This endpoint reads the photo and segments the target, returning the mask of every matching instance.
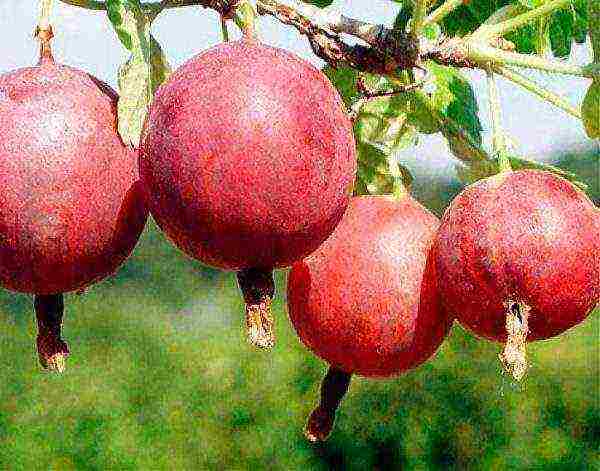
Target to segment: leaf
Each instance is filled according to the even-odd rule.
[[[144,14],[139,0],[107,0],[107,14],[119,38],[123,44],[131,53],[130,57],[120,68],[118,74],[119,95],[118,110],[118,127],[121,137],[127,145],[138,146],[143,123],[154,94],[159,85],[164,82],[170,73],[170,67],[159,44],[150,32],[151,19]]]
[[[570,53],[573,40],[573,35],[574,17],[573,12],[569,9],[563,9],[557,11],[553,14],[549,23],[549,29],[548,33],[552,50],[555,56],[560,57],[567,57]]]
[[[120,67],[118,74],[119,97],[118,106],[118,127],[120,135],[125,143],[137,147],[146,115],[154,94],[159,85],[165,81],[170,73],[170,68],[158,42],[150,35],[151,51],[151,59],[150,68],[141,54],[132,54],[128,60]]]
[[[301,0],[305,3],[311,4],[316,6],[320,8],[324,8],[330,6],[333,2],[333,0]]]
[[[434,41],[438,39],[441,35],[442,34],[441,29],[441,27],[436,23],[432,23],[424,26],[422,30],[423,36],[429,40]]]
[[[107,0],[106,5],[107,15],[121,42],[128,50],[132,51],[141,40],[145,42],[145,38],[140,38],[138,24],[144,16],[141,5],[140,0]]]
[[[440,120],[436,118],[436,114],[442,117],[445,121],[450,122],[464,131],[475,144],[480,145],[482,141],[481,133],[482,128],[478,115],[478,107],[474,92],[470,84],[460,71],[452,67],[445,67],[429,61],[426,65],[434,90],[428,94],[429,98],[428,103],[418,102],[409,118],[419,131],[426,133],[441,131],[447,136],[455,134],[453,130],[445,129]],[[461,152],[457,157],[462,158],[465,153]],[[414,96],[418,98],[419,94],[415,92]]]
[[[414,5],[412,1],[406,0],[404,1],[397,1],[397,3],[403,3],[402,7],[400,11],[397,15],[394,22],[394,30],[404,32],[406,32],[408,24],[411,18]]]
[[[399,181],[408,185],[412,178],[409,171],[396,162],[395,155],[400,151],[416,144],[417,134],[416,129],[407,120],[407,98],[405,94],[378,97],[365,100],[359,92],[357,86],[359,80],[366,89],[372,93],[389,91],[393,89],[391,81],[382,76],[358,72],[349,68],[334,68],[326,66],[324,72],[340,92],[347,106],[355,110],[354,134],[357,145],[358,159],[358,177],[355,190],[360,194],[382,194],[391,193]]]
[[[534,53],[543,54],[550,48],[557,57],[566,57],[570,52],[572,42],[584,42],[588,29],[588,15],[585,5],[585,0],[573,0],[572,4],[555,12],[546,18],[539,19],[534,22],[523,26],[517,30],[506,35],[506,39],[514,43],[517,52],[529,54]],[[456,35],[463,36],[472,32],[483,24],[491,24],[506,20],[526,11],[540,6],[551,0],[481,0],[476,2],[472,1],[462,5],[442,20],[441,25],[443,32],[449,36]],[[589,0],[593,3],[598,0]]]
[[[366,116],[356,127],[365,137],[357,136],[357,141],[362,139],[376,146],[382,146],[382,141],[368,137],[377,128],[381,134],[388,129],[388,135],[394,135],[389,122],[387,128],[382,122],[402,113],[406,113],[406,124],[421,133],[429,134],[441,131],[448,140],[450,148],[459,159],[468,160],[479,160],[485,158],[485,154],[481,149],[481,126],[478,116],[478,108],[473,90],[469,82],[457,69],[440,66],[434,63],[427,63],[431,82],[426,87],[433,87],[428,96],[421,91],[403,93],[395,96],[370,101],[362,112],[369,111],[376,116]],[[344,100],[349,107],[354,106],[360,97],[356,87],[359,77],[370,92],[391,90],[392,85],[388,79],[382,76],[357,72],[349,68],[339,68],[325,67],[324,71],[342,95]],[[389,145],[391,149],[396,149],[403,144],[398,143]],[[382,140],[389,143],[389,136]]]
[[[463,36],[472,32],[485,22],[496,11],[501,8],[511,4],[517,4],[518,2],[514,0],[479,0],[475,1],[465,2],[444,18],[440,25],[445,34],[452,36],[458,35]]]
[[[396,161],[395,157],[388,155],[379,149],[371,145],[364,143],[357,143],[357,149],[359,156],[359,163],[354,193],[362,195],[367,194],[373,195],[390,194],[394,192],[395,188],[399,181],[408,190],[413,180],[410,171]],[[400,175],[394,175],[397,171]],[[396,171],[392,170],[396,167]]]
[[[388,194],[393,192],[399,182],[408,189],[413,178],[408,170],[397,162],[396,157],[398,152],[417,144],[417,133],[415,127],[408,123],[405,108],[406,100],[401,95],[392,97],[383,97],[371,100],[362,105],[355,122],[354,131],[357,145],[359,169],[358,174],[357,191],[361,191],[366,194]]]
[[[323,68],[323,73],[327,76],[342,97],[344,102],[349,109],[358,98],[360,95],[357,89],[357,83],[358,73],[356,70],[349,67],[341,67],[335,68],[328,65]]]
[[[580,1],[575,1],[572,7],[572,12],[574,16],[573,35],[574,41],[580,44],[585,43],[587,37],[588,29],[592,30],[591,29],[591,24],[586,3],[585,0]]]
[[[593,52],[594,52],[594,63],[600,63],[600,2],[597,0],[588,0],[587,6],[587,10],[589,19],[589,29]]]
[[[582,115],[582,119],[586,133],[591,139],[600,139],[600,80],[594,80],[588,89],[584,98],[581,109]]]
[[[376,147],[388,154],[391,154],[403,150],[411,145],[415,145],[416,129],[407,122],[406,113],[401,113],[396,116],[387,115],[373,112],[368,109],[367,105],[364,105],[355,122],[354,130],[357,141],[367,143]]]

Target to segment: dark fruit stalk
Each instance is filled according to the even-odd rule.
[[[352,375],[336,368],[330,366],[327,373],[322,382],[321,389],[320,403],[312,412],[309,417],[305,430],[305,436],[311,443],[325,441],[329,436],[334,426],[336,412],[343,398],[347,392],[351,381]]]
[[[51,41],[54,36],[52,27],[49,24],[48,27],[41,28],[37,26],[34,36],[40,41],[39,63],[45,60],[53,61],[51,46]]]
[[[38,355],[40,363],[45,369],[62,373],[65,369],[65,360],[69,353],[68,345],[61,338],[62,319],[64,308],[63,297],[62,293],[55,295],[36,295],[34,299],[34,305],[38,327],[37,344]]]

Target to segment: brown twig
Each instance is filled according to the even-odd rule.
[[[475,67],[474,63],[467,58],[468,44],[460,38],[445,39],[432,46],[420,48],[418,41],[406,33],[382,25],[374,24],[340,14],[325,14],[322,10],[309,6],[304,6],[299,10],[275,0],[256,0],[257,14],[271,16],[283,23],[294,27],[301,34],[307,37],[314,53],[329,64],[335,67],[346,65],[361,71],[387,75],[418,67],[425,60],[433,60],[443,65],[451,65],[461,67]],[[230,18],[239,0],[164,0],[156,3],[143,3],[142,7],[146,14],[154,17],[165,9],[193,6],[200,6],[214,10],[226,18]],[[105,2],[94,0],[59,0],[63,3],[93,10],[106,10]],[[342,34],[349,35],[361,40],[362,44],[351,45],[344,41]],[[322,21],[315,20],[318,14]]]
[[[334,24],[329,23],[326,27],[318,25],[309,18],[295,9],[274,0],[257,0],[257,10],[260,15],[271,15],[283,23],[294,27],[302,34],[308,37],[312,49],[315,54],[333,66],[347,65],[362,71],[383,74],[391,74],[399,70],[412,68],[416,64],[418,57],[418,46],[404,34],[381,26],[369,28],[359,28],[367,24],[340,15],[341,20]],[[361,44],[350,46],[339,37],[340,32],[356,36],[368,43],[367,47]],[[362,31],[359,37],[357,31]]]

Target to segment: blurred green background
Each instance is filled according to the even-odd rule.
[[[35,330],[31,298],[2,290],[0,294],[0,469],[98,470],[103,469],[525,469],[600,469],[599,311],[594,312],[584,324],[555,339],[529,345],[531,368],[522,384],[516,385],[502,375],[497,357],[499,345],[476,339],[457,325],[434,359],[411,373],[386,381],[354,379],[329,442],[319,446],[308,445],[301,434],[305,419],[315,403],[325,365],[305,350],[293,333],[285,311],[285,273],[278,273],[275,309],[278,344],[271,354],[255,351],[246,344],[242,328],[243,306],[232,274],[213,271],[185,258],[165,240],[151,221],[133,255],[116,276],[97,285],[83,295],[67,295],[64,335],[72,350],[66,374],[59,376],[40,371],[35,354]],[[461,187],[458,181],[420,178],[415,183],[415,195],[439,214]],[[562,155],[558,165],[578,172],[591,187],[590,194],[600,203],[598,151],[582,155]]]

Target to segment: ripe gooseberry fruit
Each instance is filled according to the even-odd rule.
[[[456,197],[446,211],[433,250],[442,301],[463,325],[475,333],[489,339],[507,343],[500,357],[505,368],[519,381],[526,372],[525,342],[553,337],[583,321],[600,299],[600,212],[584,194],[567,181],[551,173],[533,170],[504,172],[482,180],[468,187]]]
[[[274,289],[272,270],[290,265],[316,249],[336,227],[348,204],[356,168],[355,146],[351,124],[340,97],[325,75],[308,63],[286,51],[246,39],[218,45],[198,55],[179,68],[157,92],[142,133],[140,166],[142,178],[149,194],[150,210],[157,223],[178,248],[201,262],[220,269],[237,271],[239,284],[245,298],[248,340],[257,347],[270,348],[274,343],[270,307]]]
[[[310,441],[324,441],[332,430],[336,410],[349,385],[352,373],[369,377],[389,377],[416,367],[432,356],[448,333],[452,320],[441,310],[434,275],[428,262],[429,249],[439,222],[437,218],[406,193],[399,198],[382,196],[354,197],[341,223],[327,241],[315,252],[303,260],[294,264],[288,278],[288,302],[290,319],[301,341],[312,351],[331,365],[321,387],[321,402],[309,418],[305,433]]]
[[[108,86],[85,72],[55,63],[50,50],[51,28],[37,33],[41,43],[40,61],[36,67],[23,68],[0,75],[0,218],[0,283],[9,290],[36,294],[34,303],[38,327],[37,346],[40,363],[47,369],[63,371],[68,348],[61,338],[61,327],[63,312],[63,293],[82,289],[114,272],[132,251],[145,224],[147,212],[138,176],[136,155],[123,144],[117,132],[117,96]]]

